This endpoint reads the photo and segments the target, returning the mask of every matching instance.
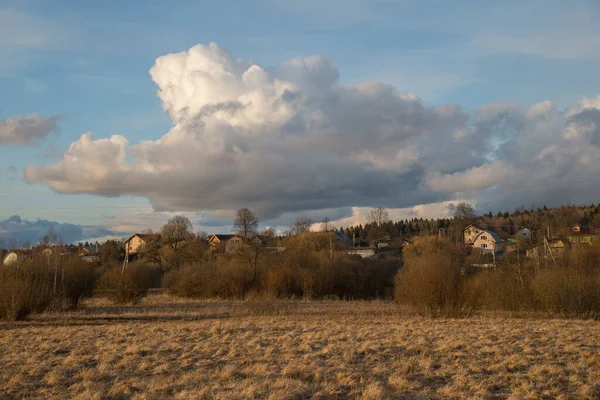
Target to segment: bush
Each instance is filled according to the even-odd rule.
[[[535,299],[540,307],[549,313],[567,317],[590,318],[600,318],[600,268],[570,267],[556,267],[542,270],[536,275],[532,282],[532,288]]]
[[[395,283],[395,297],[397,301],[406,303],[412,306],[422,315],[432,317],[459,317],[471,315],[475,308],[475,299],[473,287],[462,274],[463,262],[462,255],[459,249],[447,242],[432,238],[420,238],[407,248],[405,256],[405,266],[397,272]]]
[[[236,264],[231,262],[221,260],[204,263],[197,263],[188,265],[180,270],[175,270],[166,274],[164,278],[163,285],[171,294],[182,297],[199,298],[243,298],[246,292],[247,284],[250,278],[245,268],[240,267]]]
[[[94,284],[96,280],[96,275],[92,267],[87,263],[79,259],[79,257],[74,257],[67,260],[63,267],[61,280],[62,294],[69,308],[73,309],[77,308],[80,300],[86,297],[91,297],[93,293]]]
[[[153,273],[152,269],[142,264],[131,264],[124,270],[119,267],[114,267],[105,271],[100,280],[99,288],[109,300],[116,304],[135,304],[145,297],[152,282]]]
[[[30,262],[26,262],[13,266],[0,266],[0,319],[11,321],[22,320],[26,318],[32,313],[45,311],[53,301],[53,280],[51,271],[47,267]]]
[[[490,271],[482,271],[475,277],[474,282],[475,289],[477,293],[478,303],[483,309],[496,311],[500,310],[513,312],[531,309],[533,305],[532,295],[529,280],[522,283],[512,270],[501,269]]]
[[[303,270],[299,270],[288,267],[276,267],[267,270],[263,276],[262,286],[264,290],[269,297],[276,298],[303,297],[304,293],[304,287],[303,283],[306,278],[300,275]]]

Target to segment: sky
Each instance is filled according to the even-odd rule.
[[[599,202],[600,136],[600,0],[530,1],[303,0],[212,1],[84,2],[72,0],[4,0],[0,8],[0,242],[16,238],[33,242],[52,225],[63,228],[68,241],[123,236],[149,228],[157,229],[175,214],[188,215],[198,231],[230,233],[234,209],[247,207],[255,211],[264,226],[286,229],[301,215],[320,221],[327,215],[338,227],[363,222],[370,207],[387,206],[393,218],[450,216],[455,203],[468,200],[481,212],[509,211],[519,207]]]

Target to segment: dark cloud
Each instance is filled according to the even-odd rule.
[[[115,235],[116,233],[101,226],[84,226],[39,219],[32,221],[24,220],[20,216],[16,215],[4,220],[0,220],[0,247],[4,247],[14,243],[17,246],[22,246],[26,242],[35,245],[52,229],[63,242],[67,244],[89,239]]]

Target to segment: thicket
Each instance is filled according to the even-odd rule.
[[[250,247],[240,250],[233,254],[219,254],[194,263],[189,263],[182,269],[172,271],[166,274],[163,283],[170,293],[179,296],[199,298],[217,297],[222,298],[282,298],[321,299],[325,298],[352,299],[393,298],[393,278],[401,263],[399,255],[370,260],[348,255],[343,251],[329,246],[328,234],[316,234],[308,233],[285,239],[285,251],[277,253],[269,253],[258,247]]]
[[[0,319],[12,321],[26,319],[30,314],[42,312],[50,308],[59,309],[67,308],[72,309],[77,307],[81,299],[92,295],[96,273],[90,265],[82,261],[77,257],[53,257],[34,254],[32,258],[25,260],[14,265],[0,266]]]
[[[149,289],[152,285],[153,280],[155,280],[155,276],[159,275],[161,271],[142,263],[133,263],[124,268],[121,266],[116,266],[106,269],[99,280],[98,289],[102,295],[103,295],[115,304],[136,304],[147,295]]]
[[[332,261],[324,255],[315,254],[310,262],[296,268],[284,255],[270,255],[261,260],[255,280],[252,269],[232,256],[190,264],[180,270],[171,271],[165,275],[164,286],[172,294],[183,297],[202,298],[276,298],[321,299],[325,298],[354,299],[391,298],[393,287],[392,279],[398,267],[397,260],[380,261],[376,262],[357,259],[337,253]]]
[[[404,266],[397,274],[395,280],[395,297],[397,301],[411,305],[422,315],[432,317],[459,317],[471,315],[476,308],[476,297],[472,282],[465,277],[465,267],[463,249],[453,244],[433,238],[419,238],[413,245],[406,248],[404,256]]]
[[[600,245],[584,246],[573,249],[563,257],[550,262],[539,263],[534,260],[505,257],[497,268],[488,270],[469,269],[462,256],[460,249],[445,241],[430,237],[417,239],[410,247],[405,249],[405,265],[396,275],[396,301],[413,306],[421,314],[433,317],[454,317],[471,315],[474,311],[543,312],[551,316],[571,318],[600,318]]]

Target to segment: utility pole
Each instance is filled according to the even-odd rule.
[[[129,246],[126,242],[125,244],[126,248],[126,255],[123,264],[121,274],[121,278],[123,275],[125,270],[128,265],[129,255]]]
[[[547,249],[552,259],[555,266],[556,266],[556,261],[554,257],[548,242],[547,239],[544,239],[544,242]]]
[[[330,233],[328,233],[329,239],[329,257],[331,262],[333,259],[333,251],[332,238],[332,234]]]

